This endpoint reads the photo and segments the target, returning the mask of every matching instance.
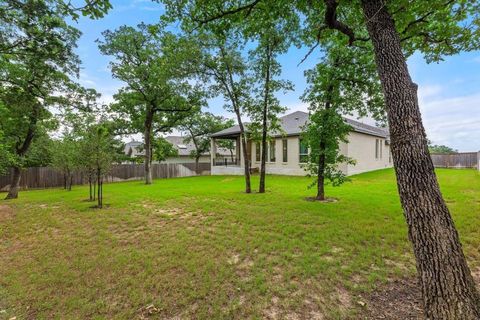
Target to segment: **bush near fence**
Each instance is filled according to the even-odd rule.
[[[23,169],[20,184],[21,189],[49,188],[56,187],[63,187],[65,182],[63,173],[56,169],[51,167],[37,167],[24,170]],[[195,170],[195,163],[183,163],[179,164],[152,164],[152,175],[154,179],[159,178],[166,178],[183,177],[199,175],[210,175],[210,163],[199,163],[198,173]],[[144,164],[121,164],[114,165],[106,177],[105,182],[110,182],[134,180],[140,180],[144,179]],[[73,185],[79,185],[88,183],[88,177],[82,172],[78,171],[73,174]],[[11,173],[0,177],[0,190],[5,191],[7,190],[11,181]]]
[[[475,168],[479,169],[479,152],[466,152],[462,153],[444,154],[435,153],[431,154],[432,160],[435,167],[450,168]]]

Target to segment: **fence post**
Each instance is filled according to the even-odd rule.
[[[477,170],[479,170],[480,172],[480,151],[478,151],[477,154]]]

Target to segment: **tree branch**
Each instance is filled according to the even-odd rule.
[[[202,24],[205,24],[210,22],[221,18],[226,16],[235,14],[244,10],[247,10],[246,17],[250,14],[253,9],[261,0],[254,0],[253,2],[234,8],[224,11],[222,10],[217,14],[213,16],[203,19],[197,19],[192,17],[193,20]]]
[[[349,37],[349,45],[351,46],[356,41],[368,41],[370,38],[358,38],[350,27],[337,19],[337,14],[336,12],[338,4],[337,0],[323,0],[326,6],[325,17],[325,22],[328,28],[337,30]]]

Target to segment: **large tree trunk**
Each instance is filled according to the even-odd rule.
[[[16,152],[18,157],[23,158],[29,149],[35,135],[36,127],[37,120],[39,112],[38,106],[36,106],[31,117],[29,127],[26,134],[25,139],[21,146],[16,148]],[[21,175],[21,168],[17,166],[13,168],[14,172],[10,186],[9,191],[5,199],[14,199],[18,198],[19,187],[20,183]]]
[[[196,174],[199,174],[199,161],[200,157],[198,156],[196,157],[195,158],[195,170]]]
[[[393,20],[382,0],[362,0],[362,5],[370,37],[373,42],[377,66],[385,97],[391,138],[391,146],[400,197],[416,259],[416,264],[423,297],[424,312],[427,319],[480,319],[480,299],[461,247],[458,235],[448,209],[441,194],[427,146],[427,141],[418,104],[417,85],[412,82],[402,50],[400,39]]]
[[[151,149],[152,127],[153,117],[153,113],[151,112],[147,112],[145,123],[144,141],[145,159],[144,165],[145,171],[145,183],[148,184],[152,184],[152,177],[151,166],[152,158]]]
[[[13,174],[11,182],[9,191],[5,199],[14,199],[18,198],[18,193],[20,185],[21,174],[21,170],[18,166],[13,168]]]

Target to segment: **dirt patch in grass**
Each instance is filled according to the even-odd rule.
[[[14,218],[15,216],[15,215],[12,208],[8,206],[4,205],[0,205],[0,222],[3,222]]]
[[[365,317],[368,319],[411,319],[423,319],[423,313],[421,299],[421,291],[418,282],[416,278],[405,278],[391,281],[374,292],[364,298],[366,303],[365,308],[366,308]],[[471,271],[478,288],[480,283],[480,268],[476,268]]]
[[[334,203],[339,201],[339,199],[331,197],[327,198],[326,198],[323,200],[319,200],[314,197],[306,197],[305,200],[311,202],[328,203]]]
[[[366,297],[364,299],[366,304],[365,319],[423,319],[422,315],[421,300],[421,294],[416,278],[405,278],[407,279],[402,279],[391,281]]]

